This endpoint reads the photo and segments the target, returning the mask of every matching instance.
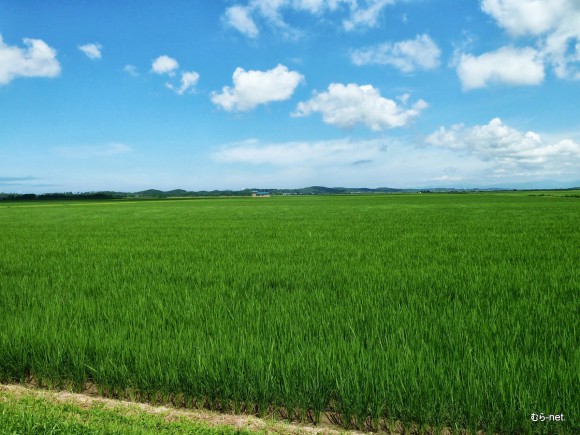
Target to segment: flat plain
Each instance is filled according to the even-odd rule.
[[[523,432],[571,433],[580,426],[580,200],[576,192],[497,192],[493,193],[318,196],[141,201],[0,203],[0,382],[26,382],[81,391],[90,385],[102,395],[258,414],[274,413],[282,418],[318,421],[324,416],[347,427],[378,429],[400,424],[424,428],[452,428],[506,433]],[[532,422],[531,413],[564,414],[564,422]]]

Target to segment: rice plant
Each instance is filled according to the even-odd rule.
[[[9,382],[32,380],[40,385],[81,390],[92,382],[104,395],[252,413],[319,422],[323,414],[349,427],[376,429],[394,424],[493,431],[568,433],[578,428],[580,396],[579,308],[580,272],[580,203],[575,197],[482,193],[459,195],[389,195],[326,197],[274,197],[263,201],[248,198],[181,201],[45,203],[40,207],[0,204],[0,381]],[[529,419],[532,413],[565,414],[565,421],[540,424]]]

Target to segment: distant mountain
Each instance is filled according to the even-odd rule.
[[[273,195],[291,194],[300,195],[319,195],[342,194],[371,193],[391,193],[411,191],[416,191],[416,189],[397,189],[384,187],[376,188],[355,188],[339,187],[309,186],[311,187],[288,189],[271,189],[262,187],[258,188],[246,189],[234,191],[230,190],[196,191],[188,191],[181,189],[177,189],[169,191],[163,191],[152,189],[133,193],[137,196],[144,197],[162,198],[177,197],[215,196],[250,196],[253,191],[268,192]]]
[[[168,191],[165,193],[169,196],[185,196],[189,193],[185,190],[181,189],[173,189],[175,190]]]
[[[156,189],[149,189],[147,190],[142,191],[133,193],[138,196],[149,197],[165,197],[167,193]]]

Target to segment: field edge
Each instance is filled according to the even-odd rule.
[[[260,418],[255,416],[220,413],[203,409],[181,409],[170,406],[156,405],[102,397],[95,394],[75,393],[64,390],[52,390],[19,384],[8,384],[0,383],[0,416],[5,416],[8,408],[13,411],[20,407],[29,411],[38,412],[40,400],[45,408],[59,408],[59,418],[77,421],[88,420],[89,416],[84,414],[96,409],[103,413],[110,413],[110,420],[129,418],[128,423],[140,424],[142,421],[149,420],[151,424],[157,424],[155,432],[167,424],[168,430],[172,430],[171,424],[181,424],[180,431],[184,428],[191,431],[186,433],[231,434],[289,434],[336,435],[341,434],[358,435],[366,432],[347,430],[327,424],[314,427],[303,424],[288,423],[270,418]],[[86,429],[101,429],[89,421]],[[0,435],[5,428],[0,420]],[[137,427],[130,430],[144,430]],[[65,406],[73,404],[73,408]]]

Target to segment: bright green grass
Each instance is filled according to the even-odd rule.
[[[17,394],[0,390],[0,434],[49,434],[54,435],[63,434],[85,435],[112,434],[127,435],[136,434],[185,434],[206,435],[251,434],[246,431],[237,431],[226,426],[210,427],[202,423],[184,418],[173,417],[171,421],[167,420],[163,414],[155,415],[148,414],[135,407],[123,407],[109,408],[97,403],[89,407],[82,407],[73,403],[62,403],[32,394]]]
[[[505,433],[539,431],[568,433],[580,425],[580,200],[574,197],[484,193],[325,197],[283,197],[176,201],[0,205],[0,381],[18,380],[30,375],[42,383],[73,382],[79,389],[89,379],[107,394],[122,395],[127,391],[141,399],[167,398],[183,394],[185,403],[262,413],[270,406],[287,409],[301,418],[310,409],[315,420],[322,411],[336,411],[347,423],[376,425],[379,420],[501,431]],[[565,423],[531,423],[530,413],[565,414]]]

